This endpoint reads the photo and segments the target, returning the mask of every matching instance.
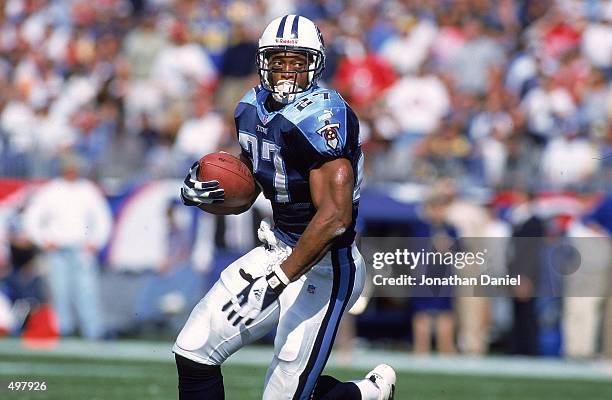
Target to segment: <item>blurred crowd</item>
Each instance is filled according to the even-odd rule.
[[[46,177],[57,174],[57,156],[69,149],[88,159],[90,177],[117,184],[169,176],[182,177],[186,166],[206,152],[235,146],[232,117],[235,104],[249,87],[257,83],[254,58],[258,36],[268,21],[282,13],[298,13],[317,21],[326,40],[327,65],[321,84],[337,88],[355,109],[362,122],[362,141],[368,157],[367,172],[372,181],[411,181],[425,183],[450,176],[465,186],[538,190],[600,190],[610,183],[612,132],[609,121],[612,110],[612,5],[609,1],[541,0],[339,1],[239,1],[108,0],[94,3],[78,0],[7,0],[0,9],[0,126],[1,176]]]
[[[564,236],[566,230],[540,216],[555,213],[529,196],[537,192],[588,194],[610,191],[612,177],[612,1],[598,0],[343,0],[233,1],[229,0],[7,0],[0,3],[0,176],[30,179],[60,177],[68,153],[80,159],[79,172],[102,185],[108,194],[152,180],[183,177],[188,167],[202,155],[218,150],[237,151],[232,110],[245,92],[258,83],[255,64],[258,35],[272,18],[292,12],[313,19],[321,29],[325,40],[327,57],[321,85],[336,88],[355,110],[361,122],[362,146],[366,155],[365,185],[403,183],[432,187],[434,194],[424,199],[424,223],[430,230],[465,237]],[[455,352],[454,336],[458,337],[459,350],[478,355],[487,351],[496,316],[513,315],[517,340],[528,347],[511,350],[523,354],[537,354],[541,302],[536,302],[539,265],[524,271],[529,287],[518,288],[512,304],[499,311],[499,302],[458,296],[450,319],[451,304],[426,305],[415,311],[412,329],[416,337],[415,351],[429,352],[431,329],[447,335],[440,351]],[[578,350],[565,351],[580,357],[595,354],[602,299],[593,304],[580,301],[564,305],[565,336],[575,334]],[[472,189],[490,192],[518,191],[513,210],[500,219],[499,210],[505,200],[483,204],[461,196]],[[586,236],[609,236],[612,232],[612,198],[608,196],[585,224],[592,229]],[[157,282],[154,276],[140,300],[141,315],[149,315],[146,297],[171,281]],[[603,319],[608,325],[607,347],[612,355],[612,311]],[[217,231],[231,228],[236,221],[217,220]],[[184,271],[183,252],[176,251],[177,271]],[[187,242],[180,231],[169,229],[177,243]],[[27,239],[15,233],[15,252]],[[584,215],[595,202],[570,214]],[[574,333],[588,325],[589,337]],[[21,289],[41,292],[27,277],[32,286]],[[34,257],[23,249],[22,258]],[[584,315],[594,316],[584,323]]]

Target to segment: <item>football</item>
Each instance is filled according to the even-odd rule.
[[[217,180],[221,188],[225,190],[225,199],[222,205],[226,207],[241,207],[249,204],[256,190],[254,179],[247,165],[243,163],[240,159],[228,153],[222,152],[217,152],[206,155],[199,160],[198,179],[204,181]]]

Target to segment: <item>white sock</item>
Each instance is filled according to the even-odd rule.
[[[361,379],[363,380],[351,381],[356,384],[360,391],[362,396],[362,400],[378,400],[380,395],[380,390],[373,382],[368,379]]]

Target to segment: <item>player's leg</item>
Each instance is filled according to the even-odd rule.
[[[72,334],[75,328],[75,322],[71,306],[71,298],[76,286],[71,283],[74,279],[74,274],[64,252],[60,250],[49,251],[46,255],[46,260],[48,263],[48,281],[50,289],[52,305],[57,315],[59,325],[60,335],[64,336]]]
[[[238,293],[244,285],[243,279],[239,277],[238,270],[242,268],[254,276],[263,276],[270,257],[263,247],[258,247],[239,259],[224,270],[220,278],[206,295],[195,307],[179,335],[173,348],[176,358],[179,377],[179,400],[194,400],[198,399],[216,400],[223,399],[223,382],[220,366],[230,355],[245,345],[262,337],[276,325],[279,313],[278,304],[274,304],[257,318],[248,328],[241,324],[233,327],[227,320],[227,316],[221,309],[230,299],[233,293]]]
[[[103,337],[105,330],[105,323],[102,316],[99,291],[98,265],[94,255],[84,251],[79,251],[75,250],[72,254],[72,261],[78,270],[75,276],[76,291],[75,295],[76,299],[76,309],[79,317],[81,333],[85,337],[91,339],[99,339]]]
[[[365,379],[348,382],[341,382],[334,378],[329,376],[321,376],[318,381],[313,396],[313,400],[339,400],[343,399],[348,400],[393,400],[394,396],[396,376],[394,370],[389,366],[385,364],[381,364],[367,374]]]
[[[412,324],[413,332],[414,352],[417,354],[428,354],[431,349],[431,330],[432,318],[426,311],[418,311],[413,317]]]
[[[318,400],[341,399],[361,399],[361,392],[358,386],[352,382],[342,382],[330,376],[322,375],[318,379],[313,396],[313,399]]]
[[[455,318],[452,312],[446,311],[441,311],[436,318],[436,345],[439,353],[448,354],[455,353],[456,349],[455,348]]]
[[[329,356],[342,314],[350,309],[358,298],[363,288],[365,274],[363,260],[357,249],[353,247],[333,250],[310,271],[297,281],[287,287],[280,298],[281,314],[275,344],[275,356],[267,374],[263,398],[272,400],[289,399],[311,399],[314,393],[315,398],[353,400],[386,399],[391,397],[380,397],[381,390],[369,375],[361,381],[343,383],[333,378],[320,376]]]
[[[280,297],[280,318],[275,341],[275,355],[267,373],[263,398],[267,400],[296,399],[310,399],[318,379],[329,356],[341,316],[357,299],[363,287],[364,279],[363,261],[356,248],[343,248],[330,251],[322,260],[298,280],[288,285]]]
[[[175,358],[178,374],[179,400],[201,400],[205,399],[220,400],[224,399],[224,392],[223,379],[220,365],[209,365],[198,363],[175,353]]]

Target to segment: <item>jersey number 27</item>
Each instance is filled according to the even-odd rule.
[[[273,161],[274,171],[274,177],[273,179],[275,191],[275,198],[276,202],[285,203],[290,201],[285,164],[280,152],[280,149],[274,142],[262,139],[260,147],[257,136],[245,131],[238,131],[239,141],[242,148],[251,153],[253,166],[253,174],[259,170],[259,162],[260,158],[266,161]]]

